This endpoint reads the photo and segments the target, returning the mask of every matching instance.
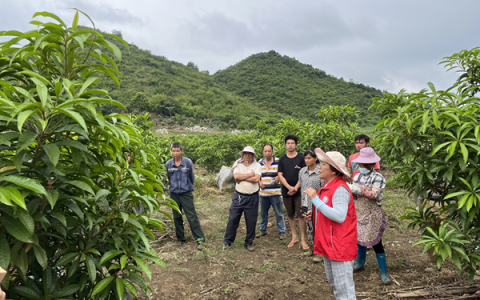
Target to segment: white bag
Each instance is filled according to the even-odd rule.
[[[222,166],[222,167],[218,174],[216,175],[215,180],[217,183],[220,190],[228,188],[233,188],[235,183],[233,176],[233,172],[231,168],[226,166]]]

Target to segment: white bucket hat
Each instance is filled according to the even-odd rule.
[[[350,182],[352,181],[352,178],[346,166],[346,159],[340,152],[336,151],[330,151],[325,153],[324,151],[319,148],[315,148],[315,152],[319,160],[329,164],[337,170],[341,172],[345,181]]]
[[[254,148],[251,146],[246,146],[243,150],[238,153],[240,154],[238,155],[243,156],[243,153],[246,152],[253,153],[255,158],[257,157],[255,153]]]

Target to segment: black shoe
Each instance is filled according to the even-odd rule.
[[[222,249],[224,251],[230,248],[232,246],[229,244],[224,243]]]
[[[177,241],[175,245],[175,247],[182,247],[186,245],[186,241]]]
[[[244,245],[245,249],[246,249],[251,252],[255,251],[255,247],[254,249],[253,245]]]

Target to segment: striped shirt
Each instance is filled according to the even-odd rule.
[[[299,172],[299,178],[301,186],[302,206],[307,206],[309,210],[312,210],[312,203],[310,198],[304,193],[308,188],[313,188],[316,192],[322,187],[325,181],[319,178],[319,165],[317,164],[313,172],[309,172],[308,166],[302,168]]]
[[[260,189],[260,196],[263,197],[281,196],[281,190],[280,183],[276,184],[271,182],[278,176],[278,165],[279,159],[273,155],[273,161],[268,168],[265,163],[265,158],[262,158],[259,162],[261,166],[261,180],[265,187],[265,189]]]
[[[386,181],[384,177],[379,173],[372,169],[372,172],[366,176],[360,173],[355,176],[353,180],[353,185],[366,189],[370,191],[373,191],[377,205],[381,206],[383,198],[383,191],[386,185]]]

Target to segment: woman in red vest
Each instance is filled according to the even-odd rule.
[[[325,153],[319,147],[314,151],[320,161],[319,172],[319,178],[326,181],[322,188],[316,191],[310,187],[305,192],[312,201],[313,210],[304,215],[308,220],[312,219],[314,226],[314,254],[319,254],[323,256],[327,280],[332,286],[336,299],[356,299],[353,277],[353,262],[357,257],[357,222],[355,208],[352,194],[346,182],[350,182],[352,179],[346,166],[346,159],[341,153],[334,151]]]

